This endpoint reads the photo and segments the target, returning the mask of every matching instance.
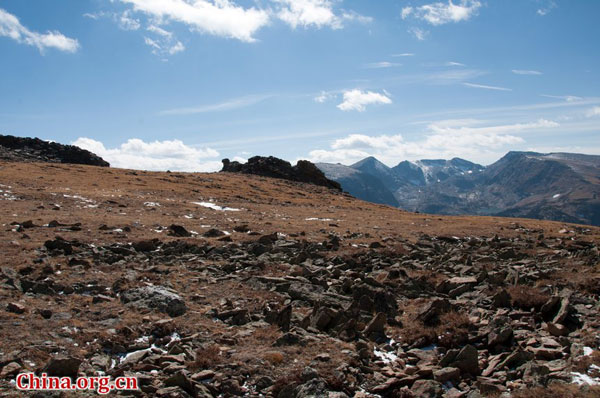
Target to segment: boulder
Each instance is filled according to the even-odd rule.
[[[432,380],[416,380],[412,386],[410,391],[414,394],[415,397],[424,398],[441,398],[444,392],[442,384],[436,381]]]
[[[76,378],[78,374],[79,368],[82,362],[80,359],[74,357],[68,356],[57,356],[50,359],[43,369],[43,373],[50,375],[48,376],[67,377]]]
[[[186,304],[180,296],[174,292],[162,286],[145,286],[122,292],[120,297],[122,302],[126,304],[130,304],[138,308],[147,308],[156,309],[173,317],[183,315],[187,309]]]

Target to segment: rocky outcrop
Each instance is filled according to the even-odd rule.
[[[341,191],[341,185],[334,181],[330,180],[311,162],[304,160],[299,160],[296,166],[292,166],[289,162],[272,156],[268,157],[255,156],[249,159],[245,164],[227,159],[223,159],[223,167],[222,172],[229,172],[249,174],[300,182],[309,183]]]
[[[72,145],[65,145],[53,142],[44,141],[38,138],[28,138],[16,137],[8,135],[0,135],[0,160],[24,162],[40,162],[59,163],[80,164],[104,167],[110,167],[109,163],[105,161],[100,157],[88,151]]]

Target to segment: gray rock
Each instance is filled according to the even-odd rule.
[[[130,303],[134,306],[140,308],[147,308],[156,309],[173,317],[182,315],[186,312],[187,308],[184,301],[179,295],[172,291],[160,286],[147,286],[133,289],[121,293],[121,301],[124,303]]]

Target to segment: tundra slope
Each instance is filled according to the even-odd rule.
[[[580,390],[573,382],[597,384],[600,276],[598,250],[599,228],[542,221],[503,218],[434,216],[410,213],[361,201],[325,187],[236,173],[199,174],[142,172],[76,165],[1,162],[0,315],[0,395],[17,396],[11,381],[18,372],[30,371],[69,375],[134,375],[140,380],[140,396],[157,397],[352,397],[474,397],[518,391],[529,395],[527,387],[539,386],[547,396],[566,396],[565,389],[580,397],[598,395],[597,386]]]

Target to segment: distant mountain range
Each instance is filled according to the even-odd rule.
[[[321,169],[327,177],[340,183],[343,189],[359,199],[425,213],[457,215],[461,214],[478,215],[488,215],[544,219],[585,224],[600,225],[600,156],[565,153],[510,152],[501,159],[486,167],[460,158],[411,161],[404,161],[391,168],[371,156],[348,167],[340,164],[317,163],[317,167]]]

